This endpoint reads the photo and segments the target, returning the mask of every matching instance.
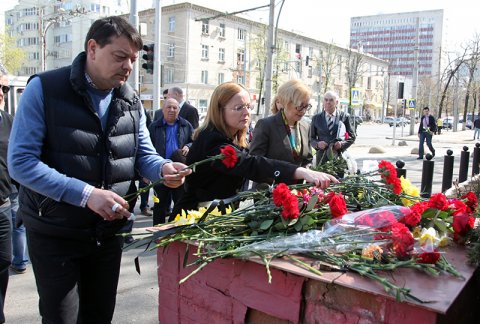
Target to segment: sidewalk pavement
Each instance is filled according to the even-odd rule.
[[[130,324],[134,323],[145,324],[158,323],[158,294],[156,250],[142,254],[143,249],[135,249],[123,253],[121,265],[115,312],[112,322],[114,324]],[[38,307],[38,296],[32,268],[29,263],[26,274],[17,274],[11,271],[5,302],[5,309],[6,323],[13,324],[30,324],[41,323]],[[135,222],[133,232],[139,232],[146,227],[152,226],[152,217],[142,216],[137,206],[135,210],[137,217]],[[134,258],[141,253],[140,260],[141,276],[135,271]]]
[[[347,150],[356,159],[359,169],[361,169],[365,160],[387,160],[395,164],[399,160],[404,161],[407,172],[407,178],[416,186],[421,188],[422,169],[424,160],[417,160],[418,154],[418,146],[419,140],[417,134],[396,137],[395,146],[392,145],[392,137],[380,138],[376,139],[374,143],[371,141],[363,141],[360,139]],[[470,160],[473,156],[473,150],[477,142],[480,143],[480,140],[473,140],[473,130],[460,131],[455,132],[451,131],[442,131],[442,135],[434,135],[432,141],[436,154],[434,160],[434,177],[432,187],[432,193],[441,192],[442,186],[444,157],[448,149],[452,151],[455,158],[454,163],[453,180],[458,180],[459,170],[460,154],[466,145],[470,154]],[[368,153],[372,147],[378,147],[384,150],[384,153]],[[405,146],[397,145],[402,141],[406,142]],[[425,153],[429,153],[428,149],[425,144]],[[468,167],[471,168],[471,161]],[[472,169],[469,169],[470,174]]]
[[[143,250],[135,249],[124,253],[122,260],[116,307],[112,323],[121,324],[140,323],[145,324],[158,323],[158,295],[156,255],[156,251],[149,252],[140,257],[141,276],[135,271],[134,260]],[[374,143],[361,144],[360,141],[352,146],[349,151],[357,160],[361,164],[363,160],[379,160],[384,159],[394,162],[398,160],[406,161],[407,178],[420,188],[422,161],[416,160],[417,154],[411,154],[411,150],[418,147],[418,135],[411,135],[398,138],[395,146],[391,146],[392,138],[379,139]],[[40,318],[38,310],[38,297],[32,269],[30,264],[25,274],[19,274],[11,273],[9,285],[7,292],[5,306],[6,322],[11,324],[40,323]],[[435,159],[435,174],[433,188],[433,192],[439,192],[441,187],[441,173],[443,169],[443,155],[447,148],[454,150],[454,155],[459,155],[462,146],[467,145],[472,153],[474,145],[472,130],[455,132],[449,131],[433,137],[433,143],[437,152]],[[138,206],[135,211],[138,216],[134,226],[134,233],[152,225],[152,218],[141,215]],[[368,153],[371,146],[383,146],[386,152],[382,154],[372,154]],[[407,142],[408,146],[398,146],[399,139]],[[458,175],[458,159],[456,159],[456,169],[453,176]]]

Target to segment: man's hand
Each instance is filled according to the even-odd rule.
[[[189,151],[189,147],[185,145],[181,150],[182,150],[182,155],[185,156],[187,155]]]
[[[129,205],[127,201],[115,193],[111,191],[94,188],[87,202],[86,206],[99,215],[107,221],[111,221],[117,219],[128,218],[132,215],[128,210]],[[115,206],[119,206],[113,209],[111,208]]]
[[[340,151],[342,148],[341,142],[338,141],[334,143],[333,149],[336,151]]]
[[[185,164],[177,162],[173,162],[171,163],[165,163],[162,168],[162,173],[164,180],[164,185],[171,188],[176,188],[180,186],[184,183],[185,177],[186,176],[192,173],[192,170],[187,168]]]
[[[327,143],[324,141],[320,141],[317,146],[319,149],[324,150],[328,147],[328,143]]]

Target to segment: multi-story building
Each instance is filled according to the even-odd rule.
[[[160,56],[162,63],[162,88],[178,86],[184,89],[187,99],[202,112],[207,109],[210,97],[214,89],[219,84],[229,80],[243,84],[250,92],[254,101],[261,99],[261,93],[264,67],[267,55],[266,44],[267,26],[259,22],[225,14],[221,12],[189,3],[181,3],[162,8]],[[318,111],[321,95],[325,90],[330,89],[337,91],[344,106],[348,104],[350,88],[348,83],[349,57],[362,56],[362,63],[356,72],[358,76],[355,83],[352,87],[358,89],[361,96],[357,102],[356,113],[361,114],[365,106],[372,110],[371,116],[379,116],[383,98],[383,82],[388,63],[371,55],[361,53],[326,43],[291,32],[279,29],[277,32],[276,51],[274,62],[273,84],[274,93],[277,86],[292,78],[301,79],[313,89],[312,105],[318,109],[312,109],[311,113]],[[155,39],[154,20],[154,10],[150,9],[139,13],[140,24],[146,24],[147,34],[144,38],[146,43]],[[142,69],[140,73],[140,93],[149,98],[153,87],[151,75]],[[257,114],[261,114],[264,108],[260,103]]]
[[[350,44],[352,48],[371,54],[389,62],[389,74],[413,77],[417,45],[418,43],[418,56],[419,62],[418,73],[419,77],[431,77],[438,79],[439,75],[441,58],[443,27],[443,10],[423,11],[355,17],[351,18],[350,33]]]
[[[70,64],[72,60],[84,47],[84,38],[93,21],[103,16],[116,15],[128,12],[129,6],[127,0],[69,0],[61,1],[39,0],[21,0],[14,8],[5,12],[5,23],[7,30],[17,41],[17,46],[25,50],[27,57],[19,75],[31,75],[49,69],[53,69]]]
[[[231,81],[243,84],[252,94],[252,100],[258,104],[257,114],[262,115],[265,108],[261,101],[265,66],[267,54],[266,43],[267,28],[265,24],[189,3],[181,3],[162,7],[160,53],[154,53],[160,56],[162,68],[162,88],[178,86],[184,89],[186,98],[202,112],[206,110],[213,90],[220,83]],[[355,98],[352,102],[356,113],[378,117],[382,106],[384,74],[387,68],[387,62],[368,54],[326,43],[292,32],[278,29],[274,61],[273,82],[274,94],[277,86],[292,78],[301,79],[313,90],[312,104],[315,108],[309,113],[314,113],[320,109],[321,96],[327,90],[332,89],[339,93],[343,110],[349,103],[351,88],[355,88]],[[34,6],[30,0],[20,0],[20,4],[6,13],[6,23],[17,42],[27,53],[27,60],[22,68],[21,75],[28,75],[70,64],[73,58],[83,50],[85,36],[92,22],[99,17],[128,12],[125,0],[84,0],[55,2],[40,0]],[[145,44],[153,43],[156,38],[153,8],[139,12],[140,29]],[[152,75],[140,67],[139,92],[147,109],[152,107],[151,101],[153,90]],[[354,57],[361,64],[353,70],[351,61]],[[45,51],[41,50],[45,43]]]

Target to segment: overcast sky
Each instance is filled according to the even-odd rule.
[[[328,42],[332,41],[340,46],[347,46],[349,41],[350,18],[356,16],[377,15],[375,14],[429,10],[444,9],[444,15],[447,19],[444,28],[444,36],[449,45],[451,51],[461,43],[473,38],[475,33],[480,33],[480,20],[475,0],[403,0],[399,1],[377,0],[367,0],[361,1],[355,0],[285,0],[279,22],[280,28],[301,33],[307,36]],[[190,2],[221,11],[233,12],[269,4],[270,0],[190,0]],[[268,7],[247,13],[248,18],[268,23]],[[152,7],[155,0],[138,0],[138,6],[140,10]],[[2,9],[11,9],[19,1],[10,1],[2,0]],[[184,2],[177,0],[160,0],[161,6]],[[276,0],[277,12],[281,0]]]

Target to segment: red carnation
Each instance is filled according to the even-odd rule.
[[[460,197],[463,199],[464,199],[468,200],[465,202],[468,207],[469,207],[470,211],[470,212],[474,212],[478,205],[478,198],[476,194],[470,191],[466,194]]]
[[[223,157],[222,163],[228,168],[233,168],[236,164],[238,160],[238,157],[236,151],[232,146],[228,145],[227,145],[220,149],[221,154],[223,154],[224,158]]]
[[[453,216],[454,215],[458,214],[467,213],[467,205],[463,202],[459,200],[455,199],[450,199],[449,202],[449,207],[452,211]]]
[[[403,216],[399,221],[411,227],[415,227],[420,221],[422,216],[421,217],[421,213],[416,212],[416,211],[409,208],[402,208],[402,216]]]
[[[290,190],[286,184],[280,183],[274,188],[272,193],[274,205],[278,207],[283,206],[282,215],[285,220],[289,219],[294,219],[298,218],[299,214],[298,202],[296,196],[292,194]]]
[[[337,218],[341,217],[347,213],[348,212],[344,198],[342,194],[341,193],[337,194],[335,192],[331,192],[327,195],[326,199],[330,207],[331,214],[333,218]]]
[[[428,202],[428,206],[435,209],[444,211],[447,210],[448,206],[448,202],[444,194],[442,193],[438,193],[431,196]]]
[[[349,133],[347,132],[345,132],[344,139],[345,141],[349,139]]]
[[[392,225],[392,246],[394,251],[398,257],[404,257],[408,256],[413,249],[414,243],[414,239],[411,233],[407,227],[403,224],[398,222]]]
[[[475,218],[471,216],[470,216],[466,213],[459,213],[453,215],[453,222],[452,226],[454,231],[454,240],[458,242],[459,241],[471,230],[473,229],[475,222]]]
[[[436,264],[437,262],[440,258],[440,253],[436,251],[432,251],[434,252],[424,252],[418,255],[417,258],[417,263],[430,264]]]

